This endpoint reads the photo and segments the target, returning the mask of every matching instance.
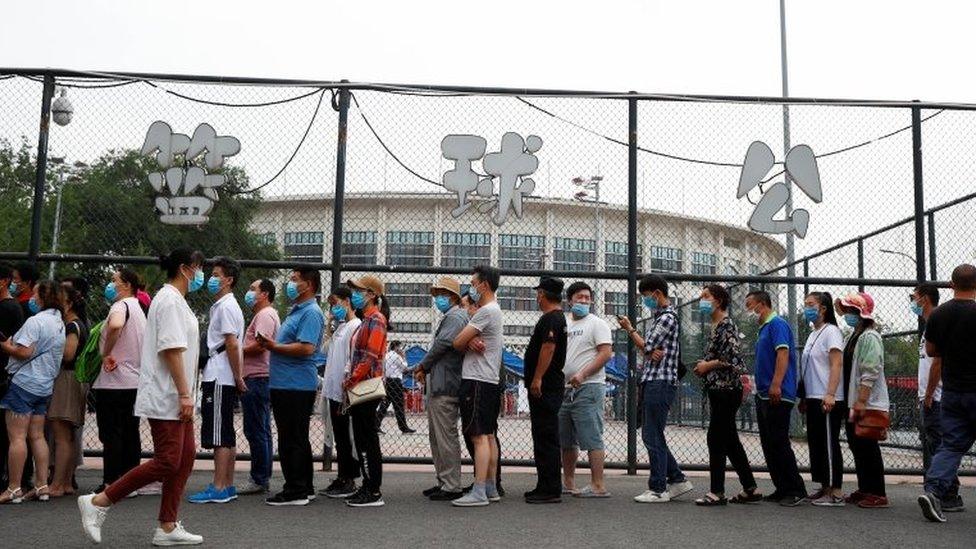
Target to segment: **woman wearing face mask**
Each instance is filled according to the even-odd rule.
[[[847,295],[836,302],[836,312],[843,314],[845,322],[853,331],[846,343],[843,353],[843,373],[850,409],[848,420],[845,425],[849,447],[854,457],[858,488],[844,500],[863,508],[884,508],[889,506],[886,495],[884,466],[878,440],[857,436],[855,423],[868,409],[887,413],[889,409],[889,400],[884,370],[884,353],[882,339],[876,329],[873,317],[874,301],[870,295],[862,292]]]
[[[148,419],[153,437],[154,457],[131,470],[100,493],[79,497],[78,502],[84,530],[93,543],[100,543],[102,525],[110,507],[138,489],[157,481],[163,484],[157,527],[152,541],[153,545],[182,545],[201,544],[204,538],[186,531],[177,519],[187,480],[193,467],[196,449],[193,420],[199,347],[199,327],[197,318],[186,302],[186,294],[200,289],[204,282],[202,253],[181,247],[160,258],[162,269],[166,272],[168,281],[157,293],[150,306],[141,357],[140,380],[133,414]]]
[[[739,438],[736,423],[737,412],[742,403],[742,386],[741,377],[746,371],[739,347],[739,331],[727,313],[730,300],[729,292],[721,285],[713,284],[705,287],[701,293],[699,305],[700,313],[711,320],[712,330],[703,358],[694,368],[694,373],[702,378],[707,391],[711,410],[707,437],[711,481],[710,492],[696,501],[696,505],[705,506],[725,505],[729,501],[724,493],[726,459],[732,464],[743,488],[742,492],[731,499],[732,503],[751,503],[761,501],[763,495],[759,493],[747,456]]]
[[[0,408],[5,410],[6,428],[9,442],[8,463],[8,487],[0,496],[0,504],[20,503],[26,499],[49,500],[50,492],[47,485],[49,450],[44,434],[45,417],[56,378],[60,369],[65,345],[65,328],[62,317],[61,291],[54,281],[41,281],[33,287],[33,294],[28,303],[32,316],[28,318],[18,332],[0,343],[0,349],[10,357],[7,370],[11,375],[9,389],[0,403]],[[35,482],[36,488],[25,495],[20,488],[29,440],[34,460]]]
[[[100,492],[130,470],[139,465],[141,457],[141,438],[139,428],[139,418],[133,414],[140,377],[141,353],[147,320],[135,294],[142,285],[140,278],[134,271],[124,268],[115,272],[102,293],[111,306],[100,336],[100,352],[103,358],[101,371],[92,386],[95,398],[96,417],[99,439],[103,445],[103,483],[95,492]]]
[[[843,335],[838,327],[833,308],[833,299],[828,292],[812,292],[804,298],[804,319],[813,326],[802,352],[800,366],[801,400],[801,411],[806,413],[812,481],[820,484],[819,490],[807,498],[816,506],[844,506],[842,489],[843,475],[843,460],[839,438],[841,425],[848,413],[844,398],[845,390],[841,382],[843,366]]]

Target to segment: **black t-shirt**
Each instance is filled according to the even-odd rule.
[[[76,348],[75,357],[69,362],[61,364],[63,370],[73,371],[78,357],[84,348],[87,342],[89,330],[86,324],[80,319],[66,323],[65,330],[66,336],[74,334],[78,337],[78,343]]]
[[[949,391],[969,393],[976,392],[976,317],[976,301],[965,299],[952,299],[934,310],[927,321],[925,337],[927,342],[931,343],[937,348],[942,359],[942,378],[944,390]]]
[[[555,343],[555,350],[551,362],[542,379],[542,391],[551,391],[562,392],[564,387],[564,379],[563,368],[565,364],[567,342],[565,313],[561,310],[555,310],[541,316],[536,324],[524,356],[524,382],[526,386],[530,386],[538,363],[538,359],[543,343]]]
[[[13,337],[24,323],[24,317],[22,309],[19,303],[13,298],[0,299],[0,331],[7,337]],[[9,356],[0,350],[0,379],[5,379],[7,374],[5,370],[9,360]]]

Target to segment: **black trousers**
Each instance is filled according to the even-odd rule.
[[[404,395],[404,388],[402,380],[389,378],[385,380],[386,398],[382,401],[376,414],[377,429],[379,429],[391,403],[393,407],[398,427],[402,431],[406,431],[409,427],[406,422],[405,411],[404,406],[405,402]]]
[[[791,411],[793,407],[792,403],[782,401],[776,405],[772,405],[768,400],[764,400],[757,397],[757,421],[762,449],[776,493],[782,497],[793,496],[806,497],[806,489],[798,470],[796,459],[789,436]]]
[[[736,390],[709,390],[708,395],[711,409],[707,434],[707,442],[709,453],[710,489],[713,494],[725,494],[725,482],[726,460],[730,461],[737,474],[744,490],[752,490],[757,486],[744,448],[739,438],[736,422],[737,413],[742,401],[742,389]]]
[[[360,477],[359,463],[353,452],[353,442],[350,416],[342,413],[342,403],[329,400],[329,406],[334,436],[334,441],[338,465],[337,477],[342,480],[352,480]]]
[[[360,469],[363,479],[363,486],[373,493],[380,493],[382,484],[382,457],[376,424],[377,400],[356,405],[349,408],[348,413],[351,419],[354,438]]]
[[[563,398],[562,391],[543,392],[540,398],[529,397],[529,402],[531,429],[535,465],[537,472],[537,482],[535,490],[540,494],[557,496],[561,494],[561,458],[558,415]]]
[[[315,391],[270,389],[271,406],[277,429],[279,458],[285,482],[281,494],[287,498],[303,498],[313,492],[313,466],[311,445],[309,439],[310,421],[315,399]]]
[[[140,419],[134,415],[134,407],[137,389],[94,389],[95,399],[96,418],[99,439],[103,446],[103,484],[109,485],[140,464],[141,452]]]
[[[841,426],[848,414],[848,410],[844,402],[837,402],[829,414],[824,413],[821,399],[806,399],[806,414],[811,475],[813,481],[822,485],[828,484],[833,488],[838,489],[842,488],[844,463],[839,439]]]
[[[875,440],[859,437],[855,433],[854,423],[845,422],[848,445],[854,458],[858,490],[863,493],[879,496],[886,496],[884,463],[881,454],[879,442]]]

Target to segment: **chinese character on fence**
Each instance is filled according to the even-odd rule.
[[[174,133],[170,125],[162,121],[156,121],[149,128],[140,153],[144,155],[154,155],[158,165],[164,171],[149,173],[149,181],[153,189],[161,195],[167,189],[169,196],[157,196],[155,203],[162,223],[181,225],[198,225],[208,222],[208,214],[219,197],[216,189],[225,183],[225,175],[210,173],[222,167],[225,158],[236,155],[241,149],[240,140],[231,136],[218,136],[213,127],[205,123],[198,125],[191,136]]]
[[[492,221],[500,227],[507,219],[509,211],[513,211],[518,218],[522,218],[522,202],[524,197],[531,195],[535,188],[535,181],[529,177],[538,167],[538,158],[534,155],[542,148],[542,139],[532,134],[524,139],[519,133],[510,132],[503,134],[500,150],[486,154],[487,142],[481,136],[465,135],[448,135],[441,141],[442,157],[455,162],[454,168],[445,172],[442,179],[444,188],[456,194],[459,205],[450,212],[456,219],[473,205],[468,196],[474,192],[481,198],[489,199],[479,209],[483,212],[496,208]],[[482,160],[483,175],[473,169],[473,161]],[[496,193],[496,179],[498,184]]]
[[[790,190],[786,182],[777,182],[763,193],[749,220],[748,225],[754,231],[772,234],[784,234],[792,232],[802,239],[806,236],[810,215],[806,209],[794,209],[790,217],[783,219],[773,219],[787,204],[790,194]],[[806,145],[796,145],[787,153],[784,172],[813,202],[820,203],[823,198],[820,178],[816,158],[811,148]],[[763,179],[775,164],[775,158],[769,146],[757,140],[750,145],[743,164],[737,194],[737,200],[747,195],[752,189],[764,182]]]

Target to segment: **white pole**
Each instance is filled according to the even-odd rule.
[[[59,236],[62,204],[62,194],[65,180],[64,177],[64,169],[62,168],[59,177],[59,183],[56,204],[56,211],[52,239],[52,254],[57,253]],[[49,268],[49,272],[48,279],[53,280],[54,278],[56,263],[55,261],[51,261]]]
[[[789,97],[787,51],[785,4],[785,0],[780,0],[781,69],[782,81],[782,96],[785,98]],[[796,285],[790,281],[787,286],[787,309],[788,319],[795,337],[797,333],[796,310]],[[794,235],[791,231],[786,237],[786,246],[787,276],[792,277],[796,275],[794,263],[795,259]],[[790,148],[790,118],[789,105],[783,103],[783,129],[784,159]],[[792,182],[789,174],[785,174],[785,181],[788,191],[787,200],[785,208],[787,218],[792,215],[793,208],[792,189]]]

